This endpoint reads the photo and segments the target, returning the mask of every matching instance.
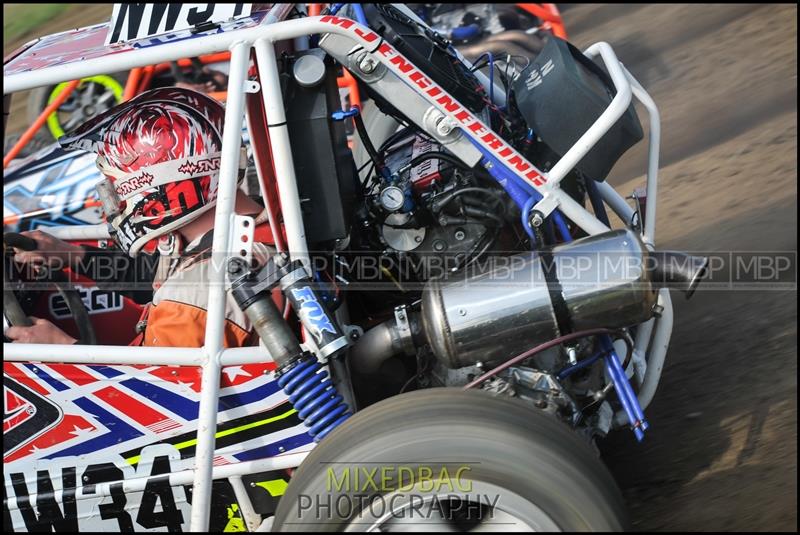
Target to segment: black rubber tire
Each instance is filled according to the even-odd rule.
[[[477,482],[487,482],[524,498],[538,507],[562,530],[587,530],[618,531],[629,527],[624,501],[610,473],[584,441],[563,424],[515,399],[496,397],[481,391],[464,391],[452,387],[411,392],[382,401],[358,413],[336,429],[315,448],[295,473],[277,509],[272,530],[289,531],[341,531],[358,512],[345,519],[329,513],[320,515],[311,507],[301,506],[301,496],[320,496],[334,505],[342,494],[358,495],[357,489],[331,487],[327,473],[329,467],[392,466],[429,466],[436,475],[438,467],[470,463],[469,478]],[[501,491],[498,505],[504,504]]]

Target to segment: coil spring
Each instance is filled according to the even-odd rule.
[[[322,364],[313,357],[307,357],[283,374],[278,380],[279,385],[289,397],[290,401],[298,412],[299,416],[309,428],[309,433],[317,443],[336,427],[352,415],[343,401],[342,396],[338,394],[327,372],[316,373],[322,368]]]

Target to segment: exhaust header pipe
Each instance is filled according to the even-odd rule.
[[[648,320],[656,314],[657,289],[664,287],[678,287],[690,297],[705,274],[709,259],[673,252],[652,253],[647,250],[638,234],[628,229],[620,229],[581,239],[538,252],[502,258],[503,265],[475,275],[463,273],[453,279],[429,281],[423,291],[420,316],[421,336],[413,337],[428,343],[436,357],[449,367],[455,369],[480,363],[489,364],[502,361],[540,343],[573,332],[596,328],[619,328],[633,326]],[[381,336],[364,336],[371,344],[357,344],[353,353],[353,368],[369,373],[387,355],[398,354],[396,348],[403,345],[402,334],[392,320],[378,327]],[[374,345],[381,340],[387,341],[379,352]]]

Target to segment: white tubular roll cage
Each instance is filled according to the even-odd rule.
[[[275,170],[288,245],[293,257],[308,263],[308,252],[280,85],[274,43],[315,34],[340,34],[362,44],[366,50],[374,50],[375,44],[364,37],[376,34],[351,19],[328,16],[284,20],[294,4],[275,4],[260,25],[77,62],[4,76],[3,95],[99,74],[127,70],[186,57],[231,50],[231,59],[212,252],[216,258],[230,257],[236,188],[247,73],[252,46],[255,51]],[[215,444],[216,418],[222,366],[271,361],[270,356],[258,348],[223,349],[222,342],[225,300],[225,270],[211,270],[205,342],[203,348],[161,348],[19,344],[3,344],[6,361],[68,362],[90,364],[138,364],[202,366],[202,378],[194,470],[174,473],[169,477],[177,484],[193,481],[191,531],[208,530],[212,479],[231,478],[235,483],[243,474],[298,466],[308,453],[291,454],[219,467],[212,466]],[[617,91],[610,105],[548,173],[540,172],[545,184],[534,186],[547,202],[540,207],[546,215],[556,208],[590,235],[610,229],[563,192],[557,185],[623,114],[635,96],[649,113],[649,149],[646,185],[647,196],[643,238],[648,247],[654,247],[660,124],[659,113],[652,99],[616,57],[610,45],[599,41],[584,52],[589,57],[601,56]],[[660,289],[658,303],[664,308],[660,316],[640,325],[635,339],[634,362],[646,363],[638,394],[643,409],[649,404],[658,385],[672,330],[672,307],[668,290]],[[634,209],[605,181],[597,185],[603,199],[624,222],[633,221]],[[373,54],[390,72],[405,81],[401,70],[380,54]],[[58,229],[62,240],[85,234],[80,227]],[[423,96],[446,116],[452,116],[433,97]],[[615,426],[623,425],[627,420],[623,410],[615,415]],[[124,484],[132,490],[138,489],[136,479]],[[253,518],[248,518],[248,527],[255,528]]]

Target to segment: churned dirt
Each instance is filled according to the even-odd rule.
[[[689,251],[728,252],[770,251],[788,253],[795,261],[791,280],[796,281],[797,213],[797,5],[573,5],[562,11],[570,37],[582,50],[600,39],[611,44],[624,64],[649,92],[661,111],[662,137],[656,242],[658,247]],[[652,404],[646,411],[651,427],[644,442],[638,445],[627,430],[613,434],[602,445],[605,459],[627,499],[636,530],[797,530],[797,290],[731,289],[699,290],[690,301],[674,291],[675,325],[661,382]],[[618,163],[609,179],[625,196],[642,183],[647,149],[644,141]],[[639,108],[639,116],[646,124],[646,112]]]
[[[662,124],[661,170],[659,183],[657,245],[661,248],[709,252],[782,252],[794,259],[792,280],[796,282],[797,214],[797,5],[666,5],[562,5],[563,13],[571,40],[582,49],[599,40],[610,43],[625,66],[637,77],[659,106]],[[665,367],[654,401],[646,411],[651,427],[644,442],[638,445],[627,430],[614,433],[601,444],[605,459],[627,499],[636,530],[774,530],[797,531],[797,290],[791,289],[700,289],[689,302],[674,292],[675,324]],[[625,195],[643,183],[647,142],[642,142],[622,158],[608,180]],[[109,19],[111,5],[77,5],[41,29],[41,35]],[[25,97],[15,97],[10,132],[25,128]],[[640,107],[639,114],[646,129],[646,113]]]

